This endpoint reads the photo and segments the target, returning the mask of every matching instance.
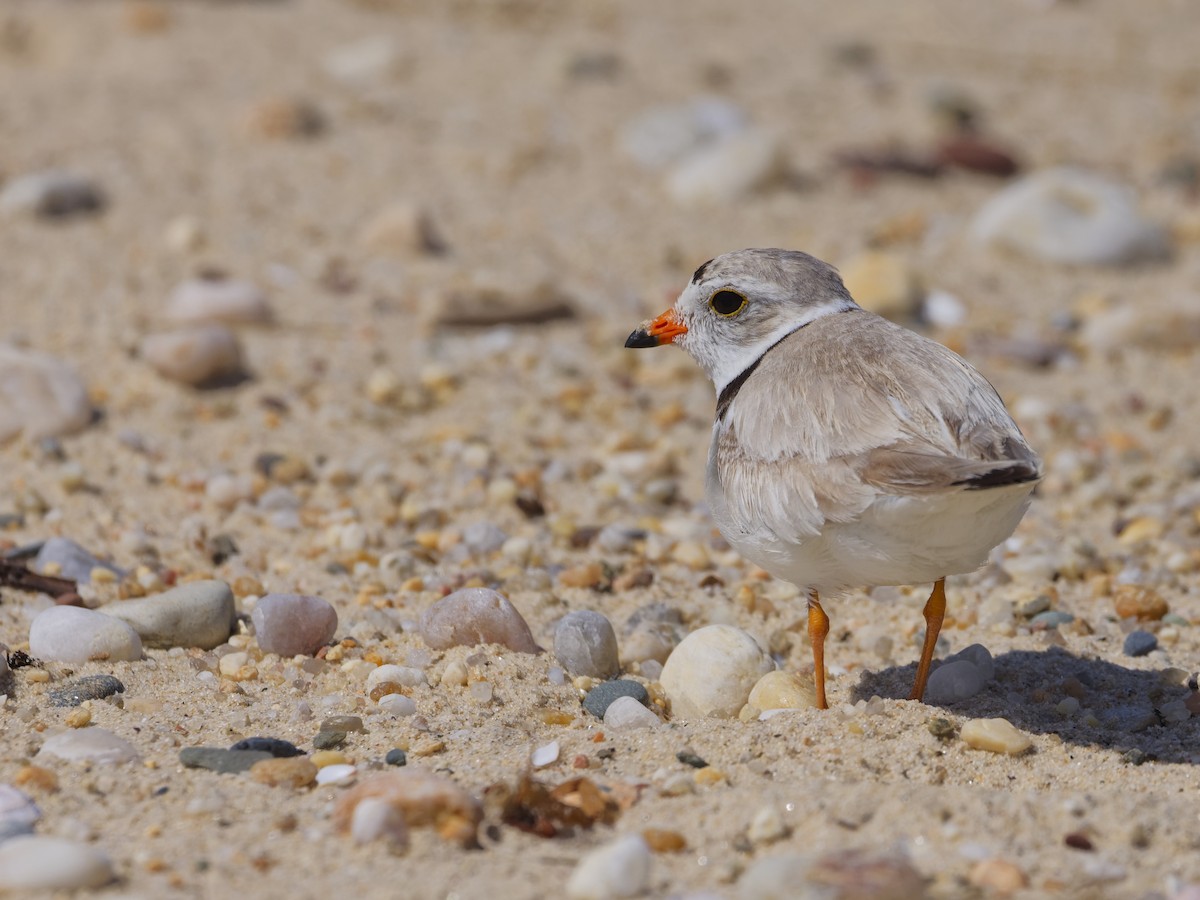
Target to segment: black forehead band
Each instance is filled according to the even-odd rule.
[[[697,268],[692,276],[691,283],[696,285],[703,278],[708,268],[715,260],[710,259]]]

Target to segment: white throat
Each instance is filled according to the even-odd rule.
[[[727,385],[762,357],[769,349],[792,333],[820,318],[855,308],[856,304],[847,298],[838,298],[827,303],[807,308],[801,316],[782,322],[774,329],[753,344],[737,348],[736,352],[722,353],[716,361],[711,374],[717,396],[721,395]]]

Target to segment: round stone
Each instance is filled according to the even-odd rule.
[[[583,701],[583,705],[586,710],[597,718],[603,719],[609,706],[617,699],[623,697],[629,697],[641,704],[645,704],[648,700],[648,693],[645,687],[637,681],[621,679],[599,683],[590,690]]]
[[[224,384],[241,378],[244,372],[241,348],[236,336],[230,329],[222,325],[200,325],[146,336],[141,342],[140,355],[163,377],[195,387]]]
[[[559,621],[554,634],[554,650],[556,658],[569,673],[576,676],[588,676],[596,678],[609,678],[618,672],[620,667],[617,639],[612,625],[602,613],[589,610],[571,611]]]
[[[38,752],[38,756],[50,756],[69,761],[81,761],[105,764],[125,762],[137,759],[138,754],[134,746],[110,731],[97,727],[70,730],[53,735],[47,738]]]
[[[1030,620],[1030,626],[1035,630],[1046,630],[1059,627],[1060,625],[1067,624],[1075,620],[1072,614],[1059,610],[1047,610],[1033,616]]]
[[[270,758],[256,762],[249,770],[252,780],[271,786],[283,786],[297,788],[308,786],[318,779],[318,767],[305,756],[285,758]]]
[[[271,737],[251,737],[240,740],[228,748],[233,751],[250,751],[265,752],[276,758],[287,758],[299,756],[304,753],[293,744],[285,740]]]
[[[102,699],[116,693],[124,693],[125,687],[120,680],[110,675],[92,675],[78,678],[64,683],[60,687],[49,692],[49,705],[55,707],[77,707],[86,700]]]
[[[634,897],[643,893],[649,885],[652,867],[652,852],[641,834],[630,834],[619,838],[592,851],[583,857],[571,874],[566,885],[566,896],[572,900],[612,900],[616,898]]]
[[[373,669],[366,679],[366,690],[368,694],[376,687],[382,684],[389,683],[406,687],[417,687],[426,685],[427,681],[424,671],[418,668],[388,664],[384,664]]]
[[[31,655],[36,658],[71,663],[83,663],[93,659],[137,661],[142,658],[142,646],[139,636],[129,625],[106,615],[80,607],[68,606],[55,606],[44,610],[31,622],[29,639]]]
[[[92,180],[77,173],[61,170],[47,170],[31,173],[12,179],[0,191],[0,214],[34,216],[50,219],[54,219],[97,212],[103,209],[105,202],[104,194]]]
[[[0,343],[0,444],[21,434],[33,441],[70,434],[81,430],[91,422],[93,412],[86,387],[72,367],[53,356]]]
[[[815,685],[812,678],[801,678],[792,673],[777,670],[766,673],[758,680],[749,694],[748,703],[757,710],[812,708],[816,706]]]
[[[607,707],[603,719],[605,727],[614,731],[626,731],[647,728],[656,728],[662,724],[658,716],[635,698],[631,696],[621,696],[612,701]]]
[[[188,768],[200,768],[223,774],[235,774],[247,771],[261,761],[275,758],[272,753],[261,750],[237,749],[226,749],[218,747],[189,747],[181,750],[179,756],[181,763]]]
[[[386,753],[385,758],[385,763],[389,765],[398,767],[407,765],[407,754],[405,750],[398,748],[393,748]]]
[[[968,659],[957,659],[944,663],[932,672],[929,677],[924,697],[925,703],[936,704],[953,703],[967,699],[979,693],[984,688],[984,679],[978,667]]]
[[[251,615],[260,649],[286,657],[298,655],[311,656],[333,639],[338,625],[337,611],[325,600],[315,596],[290,594],[267,594],[256,603]]]
[[[761,677],[775,668],[773,661],[749,633],[730,625],[710,625],[691,633],[673,651],[663,668],[660,682],[671,702],[673,715],[680,718],[735,718],[749,699],[750,692]]]
[[[90,582],[92,572],[97,569],[107,570],[119,579],[125,576],[125,571],[109,563],[99,559],[75,541],[62,537],[51,537],[44,542],[38,552],[33,564],[35,570],[42,573],[53,572],[61,577],[84,583]]]
[[[443,650],[451,647],[495,643],[519,652],[537,653],[542,650],[535,642],[527,624],[515,607],[504,596],[493,590],[485,588],[467,588],[456,591],[437,601],[422,614],[419,625],[420,635],[432,649]]]
[[[1147,655],[1158,647],[1158,641],[1156,635],[1137,629],[1126,636],[1123,646],[1123,652],[1129,657],[1138,657]]]
[[[189,324],[266,324],[272,321],[273,315],[265,294],[256,284],[235,279],[203,277],[184,281],[176,287],[168,299],[166,307],[166,317],[177,322]]]
[[[226,582],[215,580],[206,580],[186,583],[162,593],[139,599],[119,601],[102,606],[98,611],[127,623],[137,632],[146,647],[161,649],[176,647],[198,647],[206,650],[219,646],[229,638],[233,628],[236,612],[233,594]]]
[[[6,892],[69,891],[98,888],[112,881],[116,877],[113,865],[107,854],[101,849],[79,841],[43,835],[16,836],[0,845],[0,884]]]

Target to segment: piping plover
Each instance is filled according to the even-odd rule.
[[[973,571],[984,563],[990,550],[1011,535],[1027,509],[1042,467],[990,383],[953,351],[857,306],[833,267],[805,253],[773,249],[752,249],[729,253],[702,264],[671,308],[631,333],[624,346],[638,348],[674,343],[688,352],[714,382],[718,399],[707,471],[707,501],[720,532],[739,553],[774,576],[806,589],[818,705],[827,709],[823,649],[830,622],[820,605],[820,594],[856,586],[934,583],[923,612],[927,627],[911,699],[922,699],[946,605],[944,577]]]

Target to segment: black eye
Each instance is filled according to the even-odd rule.
[[[713,311],[723,316],[731,317],[739,313],[747,305],[747,300],[743,295],[731,290],[721,290],[714,293],[710,299],[709,304]]]

